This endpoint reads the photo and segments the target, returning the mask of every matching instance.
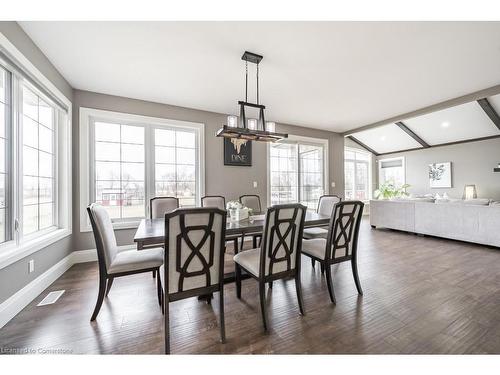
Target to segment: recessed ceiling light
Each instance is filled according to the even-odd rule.
[[[386,136],[381,136],[380,139],[381,141],[385,141],[386,140]]]
[[[443,123],[442,121],[441,126],[445,128],[449,127],[450,123],[446,121],[444,122]]]

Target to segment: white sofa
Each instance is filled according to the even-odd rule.
[[[370,224],[374,227],[383,227],[415,233],[423,234],[499,247],[500,247],[500,203],[490,203],[489,200],[477,199],[468,201],[454,200],[410,199],[397,199],[395,200],[371,200]]]

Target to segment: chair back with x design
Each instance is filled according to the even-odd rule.
[[[360,201],[344,201],[336,204],[330,220],[327,240],[326,255],[325,259],[339,261],[348,260],[356,256],[359,231],[364,204]]]
[[[260,271],[260,275],[266,277],[275,275],[289,271],[294,271],[298,266],[300,262],[300,256],[304,223],[307,208],[300,204],[285,204],[273,206],[267,210],[263,239],[261,244]]]
[[[226,211],[211,207],[213,208],[194,208],[178,209],[165,215],[165,265],[168,276],[165,288],[171,294],[184,292],[195,289],[204,288],[219,284],[223,278],[223,268],[225,237]]]

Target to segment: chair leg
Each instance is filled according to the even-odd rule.
[[[322,262],[321,264],[321,274],[323,275],[325,272],[325,266]]]
[[[107,288],[106,290],[105,297],[109,296],[108,295],[114,280],[114,278],[112,277],[110,277],[107,282]]]
[[[331,301],[334,304],[336,304],[336,300],[334,291],[332,278],[331,269],[331,265],[323,263],[322,262],[322,267],[326,268],[326,276],[328,289]]]
[[[235,264],[235,274],[236,290],[236,294],[238,299],[241,299],[241,270],[240,266],[236,263]]]
[[[265,282],[261,281],[263,282],[259,282],[259,289],[260,301],[262,317],[263,322],[264,330],[267,331],[267,317],[266,313],[265,288]]]
[[[170,342],[169,321],[169,303],[168,296],[165,295],[164,300],[165,311],[164,312],[165,317],[164,326],[165,347],[165,354],[170,354]]]
[[[99,312],[103,302],[105,296],[106,286],[106,279],[104,276],[100,276],[98,297],[94,311],[91,317],[91,321],[95,320]]]
[[[315,259],[311,258],[311,262],[312,268],[315,268]]]
[[[160,307],[162,304],[162,288],[161,279],[158,274],[156,280],[157,278],[157,292],[158,300]],[[158,271],[159,273],[159,270]]]
[[[154,270],[153,269],[152,274],[153,278],[157,277],[156,276],[156,271]]]
[[[300,272],[297,272],[296,276],[295,277],[295,283],[297,296],[299,307],[299,308],[301,315],[305,315],[305,312],[303,298],[302,293],[300,276]]]
[[[257,236],[253,236],[252,239],[252,248],[257,248]]]
[[[271,280],[268,284],[269,288],[273,289],[271,288],[273,288],[273,283]]]
[[[358,273],[357,262],[355,258],[352,258],[351,261],[353,275],[357,290],[360,295],[363,295],[363,293],[360,282]]]
[[[224,309],[224,297],[223,286],[222,284],[219,295],[219,300],[220,320],[220,328],[221,342],[225,344],[226,339],[225,334],[225,328]]]
[[[162,291],[161,298],[161,307],[162,313],[164,316],[165,312],[165,293],[166,292]]]

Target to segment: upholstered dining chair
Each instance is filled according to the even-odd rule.
[[[336,195],[322,195],[319,199],[317,208],[316,212],[323,215],[327,216],[331,216],[336,203],[341,202],[341,198]],[[312,227],[310,228],[305,228],[303,237],[306,239],[321,238],[326,238],[328,233],[327,229],[320,227]],[[315,260],[311,258],[311,263],[314,269],[315,265]],[[324,273],[324,267],[320,270]]]
[[[314,260],[318,261],[326,272],[327,284],[330,297],[332,303],[336,303],[331,271],[331,265],[347,261],[351,261],[352,270],[355,283],[358,292],[361,296],[363,293],[359,279],[357,265],[357,249],[360,225],[364,204],[359,201],[344,201],[336,204],[329,223],[328,234],[326,239],[322,238],[318,238],[302,241],[302,253]]]
[[[241,299],[241,268],[259,283],[259,292],[261,309],[264,331],[268,328],[266,309],[265,292],[266,283],[271,283],[275,280],[294,277],[300,313],[305,316],[302,296],[300,276],[300,261],[304,221],[307,208],[299,204],[285,204],[272,206],[267,210],[263,236],[260,248],[240,252],[233,257],[236,264],[236,279],[237,297]]]
[[[205,196],[201,198],[201,206],[204,207],[213,207],[218,208],[222,210],[226,210],[225,202],[225,198],[222,196]],[[226,242],[231,242],[233,243],[234,253],[238,253],[238,242],[239,236],[235,235],[231,236],[226,236]]]
[[[223,294],[224,280],[223,276],[226,218],[226,211],[215,208],[188,208],[184,209],[178,209],[165,215],[165,254],[164,265],[160,269],[159,274],[164,286],[162,301],[165,317],[165,354],[170,353],[169,308],[169,303],[191,297],[209,295],[215,292],[219,292],[220,333],[222,342],[225,342],[224,303]]]
[[[252,209],[253,213],[256,214],[263,212],[262,211],[260,196],[256,195],[242,195],[239,199],[240,203],[244,206],[248,208]],[[258,242],[262,237],[262,233],[251,233],[247,235],[252,236],[252,247],[255,248],[258,246]],[[244,241],[244,235],[242,238],[241,249],[243,249]]]
[[[221,210],[225,210],[226,208],[225,201],[225,197],[221,196],[205,196],[201,198],[201,206],[204,207],[213,207],[218,208]]]
[[[89,216],[94,235],[97,250],[99,271],[99,287],[98,298],[90,321],[96,320],[104,299],[108,294],[115,278],[145,272],[157,272],[163,263],[163,249],[160,247],[141,250],[120,250],[117,245],[116,239],[111,221],[105,208],[97,204],[93,203],[86,208]],[[161,282],[158,277],[157,286],[158,298],[161,306]]]
[[[322,195],[319,199],[318,206],[316,212],[323,215],[327,216],[331,216],[333,209],[337,203],[341,201],[341,198],[335,195]],[[327,229],[320,227],[313,227],[309,228],[304,228],[304,239],[321,238],[326,238],[328,233]]]
[[[178,198],[174,197],[155,197],[150,200],[150,219],[160,218],[164,218],[165,214],[174,210],[179,207],[179,202]]]
[[[178,198],[174,197],[165,197],[155,197],[150,200],[150,218],[155,219],[164,218],[165,213],[171,212],[179,207],[179,202]],[[151,273],[154,279],[156,276],[156,272]]]

